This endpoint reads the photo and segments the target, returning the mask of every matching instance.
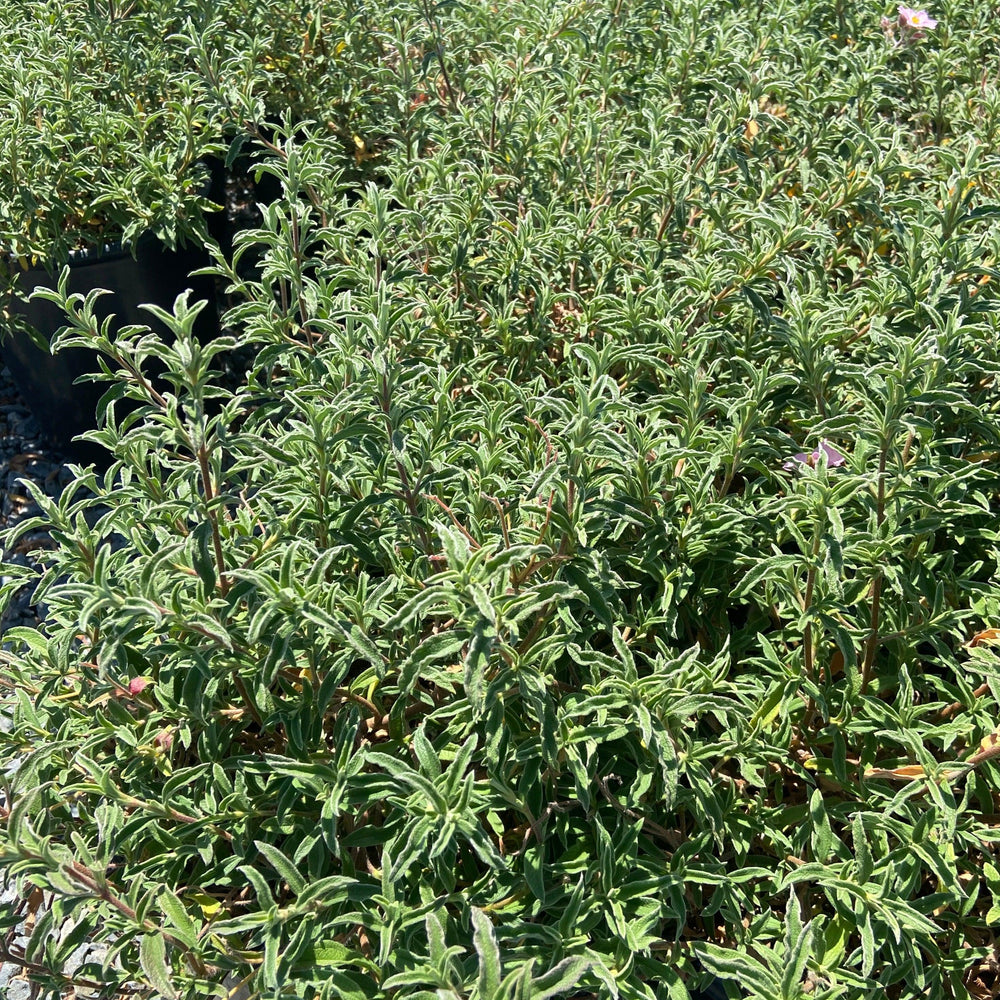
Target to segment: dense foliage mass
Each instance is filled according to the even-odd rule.
[[[371,60],[377,55],[377,37],[372,32],[376,11],[347,13],[334,4],[301,5],[290,11],[288,2],[233,0],[222,6],[214,0],[26,0],[0,8],[0,35],[5,71],[0,80],[0,230],[0,257],[57,266],[69,252],[151,232],[170,245],[207,238],[204,210],[210,207],[210,158],[239,153],[248,139],[267,132],[267,122],[280,113],[317,118],[353,152],[355,128],[382,111],[380,100],[356,92],[352,61],[340,57],[349,44],[353,57]]]
[[[717,975],[734,998],[990,996],[1000,889],[996,860],[1000,690],[997,662],[998,360],[998,23],[988,8],[959,0],[914,44],[893,44],[868,4],[509,0],[501,4],[393,0],[372,10],[316,0],[296,44],[252,62],[249,24],[288,24],[287,4],[233,4],[200,27],[178,26],[176,73],[212,116],[250,134],[285,193],[216,265],[229,287],[228,337],[202,346],[190,334],[195,304],[178,300],[169,345],[133,328],[113,336],[93,320],[93,301],[70,300],[63,342],[101,345],[113,373],[100,439],[116,457],[107,473],[84,469],[58,502],[36,496],[56,543],[35,586],[45,624],[6,635],[0,863],[33,907],[45,900],[25,961],[47,997],[62,996],[61,962],[85,938],[108,945],[78,980],[157,997],[223,996],[238,984],[262,998],[682,998]],[[246,114],[272,93],[297,109],[287,126],[262,131]],[[241,385],[224,388],[212,372],[234,345],[252,357]],[[296,75],[301,52],[321,60],[322,74]],[[123,393],[145,404],[125,418],[114,414]],[[155,386],[142,373],[157,359],[169,377]]]

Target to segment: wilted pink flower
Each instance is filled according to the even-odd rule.
[[[128,693],[133,696],[140,694],[151,682],[147,678],[137,677],[130,680],[128,687]]]
[[[899,24],[901,28],[919,31],[930,30],[936,28],[938,22],[929,16],[925,10],[917,10],[900,5],[898,9]]]
[[[174,730],[170,729],[162,729],[153,739],[153,744],[164,752],[168,751],[172,745],[174,737]]]
[[[843,454],[823,439],[812,453],[798,453],[784,463],[783,468],[787,471],[794,471],[801,465],[816,467],[825,456],[827,467],[832,468],[843,466],[847,460]]]

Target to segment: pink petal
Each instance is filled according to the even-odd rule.
[[[827,466],[833,468],[843,466],[847,461],[846,457],[826,441],[822,441],[814,456],[818,462],[821,450],[825,454],[827,461]]]
[[[783,469],[787,471],[794,471],[799,465],[808,464],[812,464],[811,460],[812,456],[804,453],[798,453],[783,463]]]
[[[810,453],[800,452],[785,461],[782,468],[788,471],[793,471],[802,464],[811,467],[817,467],[822,457],[826,458],[827,467],[834,468],[846,465],[847,457],[823,439],[815,450]]]
[[[130,680],[128,687],[129,694],[134,696],[140,693],[151,683],[147,678],[137,677]]]

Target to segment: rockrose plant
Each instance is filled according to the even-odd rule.
[[[959,2],[905,59],[880,33],[879,11],[861,3],[564,2],[444,5],[392,0],[361,43],[340,5],[316,2],[310,45],[352,65],[352,109],[386,109],[380,132],[356,133],[355,157],[325,111],[345,107],[317,76],[311,115],[258,130],[255,151],[282,194],[213,266],[227,297],[226,336],[203,346],[191,332],[202,303],[185,296],[155,314],[173,333],[166,341],[135,325],[114,335],[94,317],[98,299],[47,293],[67,315],[59,347],[97,346],[108,368],[98,439],[115,457],[107,471],[78,467],[74,484],[4,538],[45,525],[53,542],[32,571],[8,566],[3,594],[31,586],[42,624],[4,636],[0,741],[0,867],[19,901],[0,918],[5,957],[20,962],[41,996],[395,998],[679,1000],[713,984],[731,997],[989,997],[996,986],[998,734],[998,378],[997,23],[988,8]],[[261,81],[217,74],[226,25],[183,30],[192,84],[219,106],[251,106]]]

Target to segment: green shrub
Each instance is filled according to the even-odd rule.
[[[136,237],[149,229],[171,244],[181,239],[205,239],[204,211],[209,205],[204,157],[222,150],[221,136],[213,134],[179,71],[183,68],[163,36],[172,29],[162,10],[178,5],[156,4],[159,16],[111,14],[92,2],[39,0],[5,7],[0,16],[5,71],[0,96],[7,111],[0,125],[0,254],[24,261],[60,265],[71,251]]]
[[[190,333],[194,306],[178,300],[171,345],[131,328],[109,340],[86,301],[63,301],[71,321],[61,342],[100,345],[118,372],[98,438],[117,456],[106,475],[81,468],[76,484],[6,538],[45,523],[56,541],[34,590],[48,611],[41,630],[8,632],[4,671],[12,731],[0,734],[4,797],[0,865],[47,901],[25,958],[45,997],[62,995],[61,964],[81,939],[107,944],[79,977],[150,996],[220,996],[238,982],[260,997],[676,997],[718,975],[734,997],[960,997],[991,950],[1000,879],[994,862],[998,696],[996,633],[998,386],[995,22],[988,11],[957,3],[919,46],[893,49],[865,6],[514,2],[494,6],[394,3],[382,13],[370,60],[354,66],[359,108],[395,108],[390,128],[359,153],[379,183],[347,184],[341,135],[320,114],[277,131],[266,165],[286,190],[235,252],[264,254],[254,277],[216,255],[235,302],[226,319],[236,337],[200,346]],[[220,389],[212,373],[219,354],[237,343],[254,354],[242,386]],[[140,374],[153,357],[167,366],[171,391],[153,391]],[[113,404],[124,393],[146,404],[120,420]],[[8,595],[29,577],[11,566]]]
[[[360,58],[373,55],[369,22],[362,14],[333,4],[291,12],[282,0],[218,5],[212,0],[27,0],[0,11],[0,49],[8,70],[0,84],[0,97],[8,111],[0,124],[0,256],[60,266],[71,251],[134,239],[149,230],[168,243],[207,240],[205,212],[213,207],[208,189],[209,157],[237,158],[249,138],[269,132],[267,123],[283,112],[320,121],[344,143],[337,160],[348,166],[365,158],[366,106],[355,107],[354,90],[376,93],[362,72],[352,72]],[[381,103],[373,96],[371,113],[383,118]]]

